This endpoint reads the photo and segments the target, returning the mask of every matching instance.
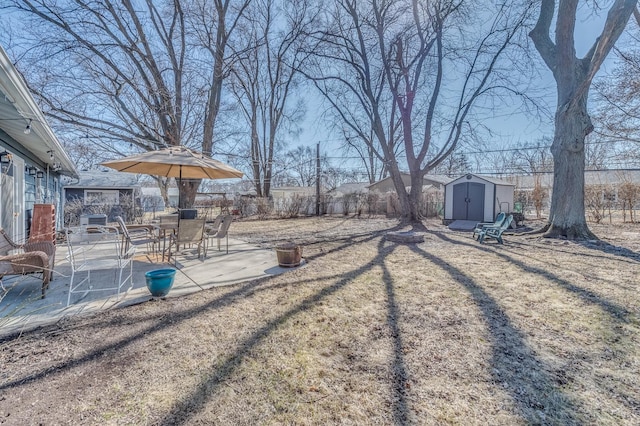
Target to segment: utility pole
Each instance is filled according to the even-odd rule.
[[[316,156],[316,215],[320,217],[320,144],[318,141],[317,145]]]

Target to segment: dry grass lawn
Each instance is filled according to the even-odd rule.
[[[384,233],[398,227],[394,219],[311,219],[234,222],[233,234],[267,247],[288,239],[303,243],[307,266],[276,277],[205,291],[187,297],[155,301],[65,322],[0,342],[0,424],[219,424],[242,425],[269,424],[559,424],[640,425],[640,306],[640,228],[633,225],[595,225],[591,228],[609,243],[579,244],[530,236],[507,236],[503,247],[492,242],[480,246],[467,234],[452,232],[436,222],[428,222],[425,243],[404,245],[385,240]]]

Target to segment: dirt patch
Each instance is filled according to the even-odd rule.
[[[305,267],[275,277],[201,292],[182,298],[155,301],[84,318],[78,318],[0,342],[0,422],[14,424],[406,424],[640,424],[640,354],[639,229],[637,225],[594,225],[591,229],[605,241],[582,244],[522,235],[505,235],[505,245],[476,243],[469,233],[453,232],[435,221],[427,223],[424,243],[406,245],[385,240],[387,231],[409,231],[390,219],[314,218],[310,219],[236,222],[232,226],[233,235],[268,248],[289,240],[304,246]]]

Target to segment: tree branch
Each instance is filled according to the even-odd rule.
[[[557,64],[557,55],[556,46],[552,41],[549,35],[555,9],[555,1],[551,0],[542,0],[541,3],[540,13],[536,24],[532,31],[529,34],[536,48],[550,70],[555,71]]]

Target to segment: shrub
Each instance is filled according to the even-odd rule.
[[[298,217],[301,212],[306,212],[309,207],[311,202],[311,198],[302,196],[296,194],[291,197],[283,200],[279,203],[278,210],[277,212],[280,217],[285,218],[293,218]]]
[[[263,220],[269,217],[273,209],[270,202],[268,198],[264,197],[255,199],[256,205],[256,212],[259,219]]]

